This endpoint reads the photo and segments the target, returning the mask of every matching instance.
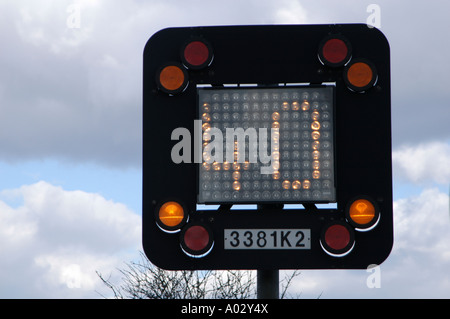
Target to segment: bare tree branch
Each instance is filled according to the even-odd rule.
[[[118,285],[113,284],[110,278],[107,279],[98,272],[97,274],[106,287],[110,289],[115,299],[202,299],[206,298],[211,299],[245,299],[256,298],[256,271],[249,270],[243,271],[230,270],[224,271],[190,271],[186,270],[182,271],[167,271],[159,268],[150,263],[142,252],[140,261],[127,263],[125,269],[118,269],[122,276],[122,282]],[[281,282],[281,299],[288,297],[288,289],[291,285],[294,278],[300,275],[300,272],[297,270],[287,275]]]
[[[286,274],[285,277],[281,283],[281,292],[280,299],[285,299],[287,294],[288,289],[291,285],[294,278],[302,274],[301,273],[299,270],[294,270],[291,275]],[[299,298],[299,295],[298,295],[293,298]]]

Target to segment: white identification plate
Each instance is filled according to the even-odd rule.
[[[310,229],[224,229],[224,248],[227,249],[310,249]]]

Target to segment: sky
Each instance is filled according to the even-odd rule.
[[[448,15],[450,2],[442,0],[425,1],[323,0],[307,1],[285,0],[215,1],[183,0],[0,0],[0,182],[0,298],[102,298],[110,293],[97,276],[96,271],[120,283],[119,270],[128,262],[141,259],[142,152],[142,55],[145,44],[152,34],[166,27],[212,25],[366,23],[376,24],[389,40],[391,52],[394,212],[394,246],[390,257],[379,268],[368,270],[304,270],[292,284],[290,293],[305,298],[450,298],[450,225],[449,202],[450,168],[450,91],[448,85],[450,40]]]

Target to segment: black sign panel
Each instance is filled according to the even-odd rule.
[[[143,82],[143,248],[150,261],[159,267],[170,269],[364,269],[370,265],[382,263],[390,253],[393,243],[390,86],[390,55],[388,41],[379,30],[361,24],[333,25],[235,26],[170,28],[158,32],[149,39],[144,51]]]

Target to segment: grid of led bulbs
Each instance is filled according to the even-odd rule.
[[[272,202],[297,203],[318,202],[335,202],[333,135],[333,86],[306,87],[248,88],[198,88],[199,114],[202,124],[203,155],[199,170],[199,178],[198,203],[249,203]],[[258,132],[258,143],[265,143],[267,152],[271,159],[269,163],[263,165],[259,151],[256,162],[249,157],[249,150],[260,150],[248,146],[250,138],[245,139],[245,157],[239,158],[237,138],[227,144],[226,135],[226,128],[235,130],[253,128]],[[222,131],[223,141],[223,159],[211,162],[211,153],[206,152],[206,146],[215,139],[210,133],[214,127]],[[234,145],[232,162],[226,162],[227,145]],[[271,174],[265,174],[261,168],[272,166]],[[266,141],[260,133],[260,128],[267,128]]]

